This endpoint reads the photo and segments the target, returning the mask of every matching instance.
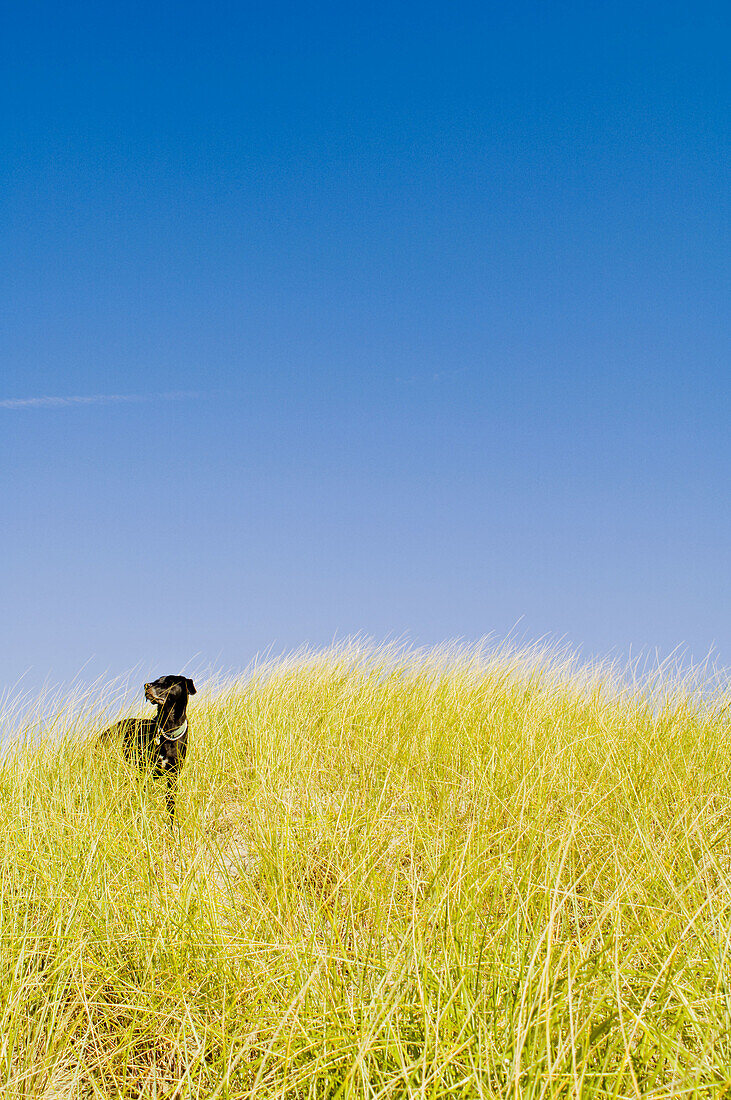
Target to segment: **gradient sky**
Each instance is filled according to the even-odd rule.
[[[29,1],[6,14],[0,39],[2,249],[0,253],[0,446],[3,545],[0,685],[123,672],[139,664],[147,675],[211,666],[235,671],[268,646],[279,650],[358,632],[425,643],[490,634],[562,637],[587,654],[684,646],[698,658],[715,646],[720,662],[731,666],[728,266],[728,28],[721,3],[435,3],[41,4]],[[43,402],[37,398],[137,397],[134,401]]]

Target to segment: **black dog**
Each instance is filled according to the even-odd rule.
[[[176,675],[165,675],[150,683],[145,684],[145,698],[157,708],[157,716],[153,719],[125,719],[106,729],[101,735],[102,742],[121,734],[123,751],[128,760],[135,762],[142,769],[151,769],[154,775],[164,777],[167,782],[166,801],[172,824],[175,814],[175,784],[187,752],[188,738],[187,705],[189,696],[197,692],[191,679]]]

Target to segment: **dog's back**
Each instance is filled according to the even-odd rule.
[[[133,759],[140,763],[151,762],[155,745],[156,719],[144,719],[131,718],[121,720],[103,731],[100,739],[104,742],[117,739],[121,740],[123,750],[128,759]]]

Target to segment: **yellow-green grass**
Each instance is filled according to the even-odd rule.
[[[67,713],[50,737],[18,739],[0,761],[2,864],[0,923],[0,1097],[163,1097],[720,1096],[731,1087],[731,743],[727,692],[680,683],[639,685],[601,668],[590,672],[541,652],[400,651],[351,646],[270,663],[237,682],[210,684],[190,702],[191,749],[180,784],[178,827],[168,829],[162,790],[96,741],[100,721]]]

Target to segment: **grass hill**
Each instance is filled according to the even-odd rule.
[[[240,681],[200,692],[188,708],[193,742],[180,785],[178,828],[167,828],[162,791],[96,742],[97,722],[68,714],[63,737],[17,739],[0,762],[0,1096],[64,1099],[95,1097],[551,1097],[716,1096],[731,1088],[731,746],[727,694],[680,683],[638,685],[607,670],[588,671],[540,652],[398,651],[348,648],[274,662]]]

